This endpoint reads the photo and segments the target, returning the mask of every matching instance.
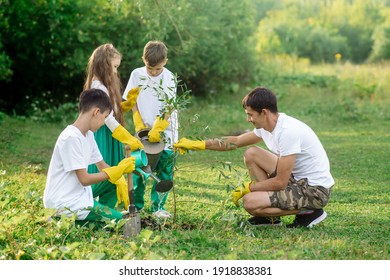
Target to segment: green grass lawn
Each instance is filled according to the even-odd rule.
[[[313,76],[307,73],[261,85],[274,89],[279,97],[279,110],[300,119],[308,124],[316,131],[328,154],[331,164],[331,170],[336,182],[331,199],[326,208],[329,217],[313,229],[257,228],[244,223],[249,216],[242,208],[235,207],[231,201],[230,190],[248,177],[243,162],[243,148],[230,152],[200,151],[179,156],[175,173],[175,188],[169,193],[166,209],[174,214],[175,220],[157,223],[149,219],[151,213],[143,212],[143,218],[150,222],[139,235],[131,239],[123,238],[121,225],[107,224],[105,229],[97,229],[92,225],[84,227],[75,226],[72,219],[50,220],[52,212],[44,209],[42,199],[48,165],[56,139],[65,124],[50,124],[0,115],[0,246],[0,259],[153,259],[214,260],[229,259],[306,260],[310,259],[327,260],[361,259],[370,260],[390,259],[390,116],[389,112],[390,98],[382,83],[373,96],[359,90],[350,79],[340,76],[336,81],[325,76]],[[224,94],[205,100],[194,100],[190,107],[181,113],[182,130],[181,135],[201,138],[239,133],[253,127],[245,122],[245,114],[241,106],[241,99],[247,92],[247,88],[238,93]],[[291,222],[292,217],[282,217],[285,223]],[[365,80],[358,80],[364,86]]]

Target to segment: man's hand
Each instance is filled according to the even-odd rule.
[[[232,199],[234,204],[238,207],[239,207],[238,200],[242,198],[244,196],[250,192],[251,192],[250,187],[251,182],[250,182],[245,183],[245,184],[238,187],[236,189],[232,191]]]
[[[189,150],[196,150],[194,151],[205,150],[206,148],[206,142],[203,140],[190,140],[186,138],[182,137],[178,142],[173,145],[175,151],[178,150],[180,154],[184,154]]]

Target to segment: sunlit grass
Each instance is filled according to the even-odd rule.
[[[37,123],[13,117],[3,117],[0,121],[0,212],[0,259],[200,259],[390,259],[390,233],[390,156],[389,95],[385,93],[388,70],[384,65],[366,67],[343,64],[314,66],[303,65],[307,70],[295,66],[295,73],[286,71],[285,83],[269,83],[279,96],[279,109],[306,122],[315,130],[327,151],[330,160],[332,173],[336,181],[330,202],[325,209],[329,215],[325,221],[313,229],[255,228],[244,223],[249,216],[242,208],[232,205],[230,190],[248,177],[243,161],[243,149],[227,152],[201,151],[179,156],[175,173],[175,189],[170,192],[166,206],[168,211],[175,214],[175,220],[149,226],[138,236],[133,239],[123,239],[121,229],[109,224],[110,229],[97,229],[90,225],[86,227],[75,227],[72,219],[50,220],[51,212],[43,208],[42,199],[48,164],[55,141],[63,125]],[[253,127],[245,121],[245,114],[241,106],[242,97],[248,92],[248,88],[243,88],[232,94],[221,94],[205,100],[194,99],[190,107],[181,113],[182,128],[180,132],[181,136],[203,138],[242,132]],[[368,88],[373,83],[378,84],[374,92],[382,98],[372,100],[364,88]],[[340,75],[336,80],[324,78],[313,79],[313,75],[335,76],[338,66]],[[289,223],[293,217],[282,217],[283,222]],[[147,218],[151,214],[146,211],[142,215]],[[357,81],[362,87],[351,86]],[[148,194],[145,206],[149,205]]]

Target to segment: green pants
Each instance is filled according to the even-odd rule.
[[[155,172],[157,177],[161,180],[173,180],[174,153],[170,150],[164,150],[161,155],[159,160],[157,164]],[[133,173],[134,196],[135,204],[136,208],[139,210],[143,208],[145,203],[144,199],[145,191],[145,182],[142,176],[138,176]],[[158,210],[165,210],[164,206],[168,195],[168,193],[158,195],[160,194],[156,190],[156,183],[154,180],[151,192],[151,206],[150,211],[154,212]],[[148,180],[152,180],[151,178]]]
[[[121,220],[123,217],[121,213],[113,209],[94,200],[94,204],[92,209],[91,211],[88,215],[83,221],[99,222],[103,221],[103,218],[107,218],[111,220],[115,219],[117,221]]]
[[[122,214],[114,209],[117,203],[116,186],[107,180],[96,184],[92,185],[92,190],[94,199],[98,197],[98,201],[94,200],[93,208],[85,220],[90,221],[101,221],[104,217],[117,220],[122,219]],[[94,133],[96,142],[104,160],[109,166],[116,166],[124,157],[122,144],[112,137],[112,133],[105,124],[99,130]],[[88,173],[96,173],[100,172],[94,164],[88,167]]]
[[[105,124],[94,133],[95,140],[102,156],[104,161],[110,166],[117,166],[120,161],[124,158],[122,143],[112,137],[112,133]],[[93,192],[98,194],[97,195],[93,194],[95,199],[99,195],[99,203],[107,206],[113,208],[117,202],[117,197],[111,193],[115,194],[116,186],[107,180],[96,184],[92,185]],[[88,173],[96,173],[100,172],[94,163],[88,166]],[[111,190],[110,194],[107,192]]]
[[[91,211],[88,215],[83,221],[101,222],[103,218],[107,218],[111,220],[114,219],[118,221],[122,218],[122,214],[114,209],[117,202],[116,190],[116,186],[112,184],[96,184],[92,186],[93,197],[99,197],[99,201],[94,200],[94,204]]]

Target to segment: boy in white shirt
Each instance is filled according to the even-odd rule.
[[[66,127],[59,136],[55,145],[48,171],[46,186],[44,192],[43,200],[45,208],[53,208],[57,209],[57,216],[65,215],[70,216],[76,214],[76,220],[91,221],[100,221],[104,218],[119,220],[122,219],[122,214],[114,209],[115,205],[103,205],[93,199],[104,193],[119,197],[125,200],[128,199],[128,190],[124,189],[115,189],[115,185],[109,189],[100,189],[99,193],[95,193],[91,185],[108,179],[112,184],[121,179],[123,174],[132,172],[135,167],[135,159],[131,157],[124,159],[116,166],[110,167],[104,161],[95,141],[93,133],[101,127],[105,122],[106,118],[112,110],[110,98],[102,90],[96,89],[90,89],[82,92],[80,96],[79,105],[79,115],[74,124]],[[87,170],[89,164],[95,164],[100,171],[99,173],[89,174]]]
[[[254,225],[281,225],[280,216],[291,215],[296,215],[294,222],[286,227],[311,227],[323,221],[328,214],[322,209],[328,202],[334,181],[330,171],[329,159],[320,141],[311,128],[302,122],[283,113],[279,113],[277,107],[277,99],[273,92],[265,88],[257,87],[244,97],[242,105],[247,115],[247,121],[254,125],[254,130],[238,136],[230,136],[225,138],[199,141],[193,141],[183,138],[173,146],[183,154],[186,150],[203,150],[207,149],[223,151],[256,144],[263,140],[270,152],[257,146],[251,146],[244,152],[244,159],[252,181],[244,184],[232,192],[233,202],[239,207],[238,200],[243,198],[243,205],[246,211],[253,216],[247,221]]]
[[[160,142],[162,134],[165,143],[165,147],[156,168],[157,177],[162,180],[173,180],[173,143],[177,142],[178,138],[178,119],[176,111],[171,111],[167,114],[167,106],[166,100],[173,98],[176,94],[176,84],[174,75],[169,70],[164,67],[168,61],[167,54],[167,49],[164,43],[157,41],[150,41],[145,45],[142,58],[145,66],[140,68],[134,69],[131,74],[123,96],[127,100],[127,94],[132,88],[141,87],[136,104],[133,109],[133,120],[136,132],[146,128],[151,128],[148,134],[150,142]],[[156,191],[156,182],[154,182],[151,192],[151,210],[154,215],[160,218],[168,218],[172,215],[164,209],[164,205],[168,195],[165,195],[161,198]],[[135,205],[137,209],[142,209],[144,205],[145,182],[141,176],[133,174]]]

